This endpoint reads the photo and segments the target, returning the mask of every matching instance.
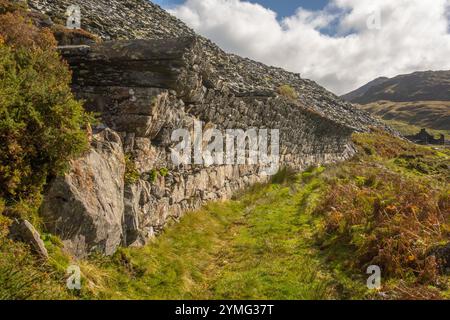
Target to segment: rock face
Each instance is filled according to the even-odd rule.
[[[171,139],[172,130],[183,128],[192,133],[198,120],[207,128],[223,131],[230,129],[277,129],[280,133],[280,166],[289,166],[300,171],[308,166],[345,160],[355,153],[350,139],[353,132],[368,130],[368,126],[381,126],[366,113],[359,111],[311,81],[303,79],[298,75],[225,53],[209,41],[196,35],[193,31],[158,7],[145,0],[109,1],[97,0],[72,1],[28,0],[33,8],[49,15],[55,20],[62,19],[66,8],[71,4],[79,4],[82,9],[84,27],[107,41],[90,45],[63,46],[59,49],[73,71],[73,90],[77,97],[86,101],[86,109],[102,114],[102,128],[109,128],[97,137],[90,154],[74,162],[70,174],[53,182],[42,209],[50,230],[62,236],[69,251],[80,256],[95,250],[110,254],[121,244],[131,246],[143,245],[172,221],[177,221],[184,212],[196,209],[208,201],[229,198],[232,194],[257,182],[265,182],[269,178],[262,173],[260,165],[251,164],[195,165],[175,165],[171,159],[171,151],[175,144]],[[133,161],[139,178],[124,185],[125,156]],[[289,86],[298,93],[296,99],[278,93],[279,86]]]
[[[49,231],[61,237],[67,250],[77,256],[84,256],[87,252],[98,251],[107,254],[112,254],[122,242],[123,236],[122,228],[124,203],[123,202],[125,165],[121,141],[119,135],[107,129],[98,134],[94,135],[91,151],[83,157],[72,162],[70,172],[64,177],[56,178],[47,194],[41,211]]]

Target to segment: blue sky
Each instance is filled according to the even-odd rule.
[[[314,10],[319,10],[325,7],[329,0],[252,0],[248,2],[258,3],[265,7],[270,9],[276,12],[280,18],[287,16],[293,15],[297,9],[297,8],[301,7],[305,9]],[[152,1],[164,7],[170,7],[174,5],[181,4],[186,1],[182,0],[154,0]]]

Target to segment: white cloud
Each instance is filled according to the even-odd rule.
[[[312,79],[338,94],[347,92],[379,76],[390,76],[422,70],[435,70],[450,69],[450,40],[448,19],[450,0],[332,0],[326,8],[320,11],[310,11],[299,8],[295,14],[278,21],[275,12],[256,4],[238,0],[188,0],[183,4],[172,8],[170,12],[184,21],[199,33],[213,40],[225,50],[272,65],[282,67],[290,71],[299,72],[305,77]],[[379,9],[381,30],[367,28],[367,21]],[[323,30],[334,30],[332,37]]]

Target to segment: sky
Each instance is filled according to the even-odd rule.
[[[303,77],[314,80],[337,94],[344,94],[380,76],[392,77],[401,74],[427,70],[450,70],[450,0],[277,0],[157,0],[154,1],[182,20],[199,33],[209,38],[227,51],[291,71],[300,73]]]
[[[258,1],[252,0],[248,2],[257,3],[276,12],[281,17],[285,17],[294,14],[296,10],[300,7],[311,10],[318,10],[324,8],[329,1],[327,0],[303,0],[299,1],[293,0],[262,0]],[[184,0],[154,0],[153,2],[167,8],[182,4],[186,1]]]

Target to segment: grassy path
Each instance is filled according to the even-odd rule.
[[[252,201],[244,199],[245,213],[240,224],[227,240],[227,246],[222,248],[219,261],[216,262],[215,274],[210,278],[208,290],[209,297],[223,299],[321,299],[329,297],[328,286],[328,275],[322,272],[322,265],[316,258],[311,245],[312,225],[311,217],[308,212],[309,202],[313,199],[315,187],[313,182],[299,190],[273,185],[260,191]]]
[[[319,299],[338,298],[331,285],[331,275],[327,271],[319,257],[311,239],[315,222],[310,213],[318,197],[319,180],[307,173],[300,182],[284,186],[276,184],[255,188],[238,200],[212,204],[200,211],[186,215],[179,224],[173,226],[153,243],[145,248],[135,249],[123,249],[112,260],[104,259],[83,264],[82,271],[89,278],[88,284],[95,296],[99,298],[142,299]]]

